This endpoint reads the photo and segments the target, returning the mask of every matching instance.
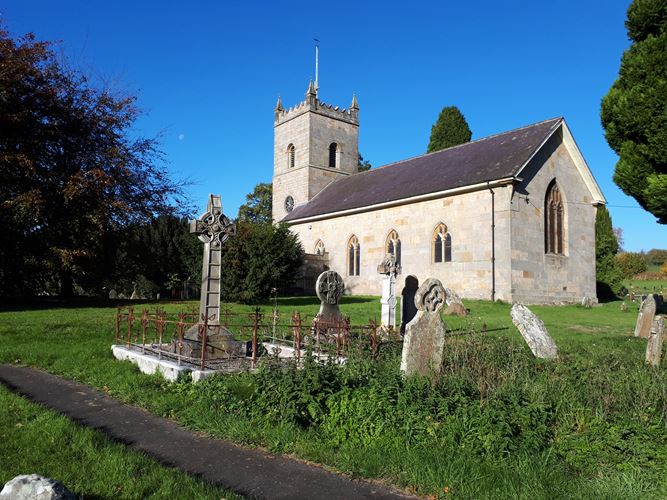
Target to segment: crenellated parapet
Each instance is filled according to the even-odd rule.
[[[359,109],[356,97],[353,95],[352,103],[349,108],[342,108],[323,102],[318,99],[316,86],[311,82],[306,93],[306,99],[298,104],[287,109],[283,108],[281,99],[279,97],[274,112],[274,127],[310,111],[331,118],[358,125],[359,121]]]

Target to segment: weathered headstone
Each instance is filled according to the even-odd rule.
[[[653,295],[649,294],[641,303],[637,320],[634,333],[634,337],[648,338],[657,309],[655,299]]]
[[[406,326],[414,317],[418,311],[415,305],[414,299],[419,286],[418,279],[414,276],[410,275],[406,277],[404,287],[401,293],[402,297],[401,302],[401,325],[400,330],[401,334],[404,334]]]
[[[519,303],[512,305],[511,314],[512,320],[535,356],[539,358],[554,359],[558,357],[557,347],[554,341],[549,335],[543,322],[524,305]]]
[[[141,298],[136,288],[137,287],[135,287],[130,297],[131,300],[138,300]]]
[[[396,324],[396,276],[400,271],[400,266],[397,265],[395,256],[391,254],[386,254],[384,261],[377,267],[378,273],[383,274],[382,285],[381,308],[381,325],[386,327],[395,328]]]
[[[424,282],[415,295],[414,301],[417,311],[415,317],[406,325],[400,370],[407,375],[423,375],[438,374],[441,370],[446,326],[440,315],[440,310],[445,303],[445,291],[440,281],[436,279],[429,279]]]
[[[197,234],[199,240],[204,243],[200,304],[200,315],[199,324],[191,327],[185,335],[185,347],[183,355],[197,357],[201,355],[201,345],[204,322],[207,326],[206,332],[207,356],[211,358],[221,357],[231,352],[237,353],[243,351],[243,343],[235,340],[232,335],[220,322],[221,259],[222,244],[231,236],[236,235],[236,226],[223,214],[220,196],[210,194],[207,209],[199,218],[189,222],[190,233]]]
[[[648,339],[645,359],[646,363],[656,367],[660,365],[662,353],[665,329],[665,317],[660,315],[655,317]]]
[[[453,289],[449,288],[445,288],[446,300],[446,305],[449,306],[456,303],[463,305],[462,299],[460,297]]]
[[[444,312],[445,315],[463,316],[467,316],[468,312],[463,303],[460,297],[453,289],[449,288],[445,288],[446,300],[446,304],[447,306]]]
[[[344,292],[345,286],[342,277],[335,271],[329,270],[320,274],[316,282],[316,293],[321,302],[320,309],[316,317],[317,320],[328,322],[334,322],[343,319],[339,309],[339,305],[340,299]]]
[[[583,307],[588,309],[592,308],[596,301],[593,297],[588,296],[584,296],[582,299],[581,304]]]
[[[108,298],[113,300],[118,298],[118,295],[115,289],[111,289],[108,294]]]
[[[0,493],[0,500],[76,500],[78,497],[71,492],[62,484],[58,481],[35,474],[21,475],[15,477],[6,483]]]

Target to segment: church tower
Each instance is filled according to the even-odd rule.
[[[358,103],[354,95],[349,109],[340,109],[319,101],[317,86],[311,81],[307,91],[305,101],[288,110],[284,110],[280,97],[276,105],[274,117],[274,161],[272,217],[275,222],[280,221],[294,208],[309,201],[328,184],[343,177],[357,173],[358,169]]]

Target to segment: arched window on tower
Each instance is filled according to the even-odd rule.
[[[448,231],[447,227],[444,223],[440,223],[436,227],[433,233],[432,240],[432,263],[452,262],[452,239],[451,235]]]
[[[348,276],[359,276],[360,272],[360,247],[357,236],[353,235],[348,242],[348,257],[347,262],[348,266]]]
[[[295,147],[293,144],[289,144],[287,148],[287,164],[288,168],[293,168],[295,164]]]
[[[321,241],[323,240],[318,239],[315,245],[315,254],[318,255],[324,255],[325,251],[325,247],[323,242]]]
[[[391,230],[386,239],[385,249],[385,253],[393,255],[395,258],[397,266],[401,264],[401,242],[397,233],[395,230]]]
[[[545,218],[545,253],[549,254],[564,255],[563,233],[564,221],[564,204],[562,195],[554,178],[549,186],[546,193],[544,214]]]
[[[329,168],[336,168],[337,166],[338,146],[336,142],[330,144],[329,149]]]

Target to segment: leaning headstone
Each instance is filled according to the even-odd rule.
[[[414,299],[417,312],[413,319],[406,325],[400,370],[407,375],[423,375],[438,374],[441,369],[446,327],[440,315],[440,310],[445,303],[445,291],[440,281],[436,279],[428,279],[418,289]]]
[[[397,265],[395,256],[391,254],[387,254],[382,262],[377,269],[379,273],[383,275],[382,282],[381,311],[381,325],[390,328],[395,328],[396,324],[396,276],[400,271],[400,266]]]
[[[76,500],[78,497],[71,492],[63,485],[58,481],[35,474],[21,475],[15,477],[6,483],[0,494],[0,500]]]
[[[118,297],[116,298],[123,300],[125,300],[127,298],[125,294],[121,292],[122,293],[118,294]]]
[[[445,288],[446,300],[446,305],[449,306],[457,303],[463,305],[462,299],[460,297],[453,289],[449,288]]]
[[[108,298],[113,300],[118,298],[118,295],[115,289],[112,289],[109,291]]]
[[[664,337],[665,323],[663,316],[656,316],[653,323],[648,339],[646,353],[645,357],[646,363],[656,367],[660,365]]]
[[[448,305],[443,314],[445,315],[458,316],[462,317],[467,316],[468,310],[464,307],[462,303],[458,302],[454,302]]]
[[[511,314],[512,320],[535,356],[539,358],[550,359],[554,359],[558,358],[557,346],[553,340],[549,335],[543,322],[524,305],[519,303],[512,305]]]
[[[654,297],[651,293],[641,303],[637,320],[634,333],[634,337],[648,338],[656,312],[656,302]]]
[[[130,297],[130,300],[138,300],[141,298],[136,288],[134,288],[132,293]]]
[[[342,277],[335,271],[329,270],[320,274],[316,282],[316,293],[321,302],[321,306],[315,319],[320,321],[331,322],[335,322],[343,319],[339,309],[339,305],[340,299],[344,293],[345,287]]]

